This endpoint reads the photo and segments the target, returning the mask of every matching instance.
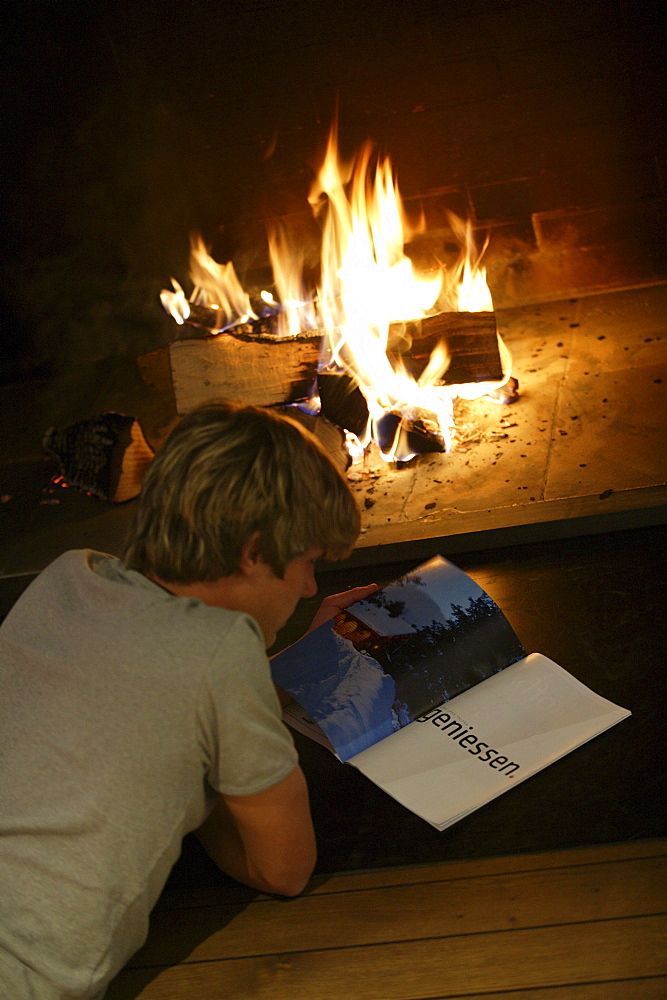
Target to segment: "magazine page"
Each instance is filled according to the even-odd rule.
[[[497,605],[470,577],[439,555],[349,608],[272,659],[273,680],[293,697],[325,734],[343,761],[408,725],[434,706],[444,703],[526,655],[511,626]]]
[[[413,725],[354,757],[350,762],[395,799],[440,830],[445,828],[632,714],[597,695],[558,665],[540,654],[532,654],[450,702],[428,711]]]

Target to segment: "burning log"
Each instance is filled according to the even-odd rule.
[[[391,324],[389,330],[389,353],[394,356],[399,355],[409,373],[419,379],[433,351],[440,343],[444,343],[450,356],[450,363],[439,384],[454,385],[471,382],[500,381],[503,375],[498,347],[496,318],[494,312],[445,312],[405,324]]]
[[[115,413],[105,413],[92,419],[80,421],[62,429],[50,428],[44,435],[43,446],[47,452],[58,460],[62,477],[66,484],[105,500],[120,503],[134,498],[140,491],[143,474],[154,454],[145,439],[138,421],[133,417]]]
[[[368,406],[365,398],[354,380],[345,374],[318,373],[317,380],[322,415],[329,421],[340,426],[361,438],[366,430],[369,418]],[[376,427],[380,449],[385,453],[392,452],[397,435],[401,437],[401,446],[398,451],[404,454],[421,454],[447,451],[446,443],[437,429],[429,426],[421,419],[407,420],[402,414],[391,411],[380,419]]]
[[[445,312],[414,321],[389,324],[388,351],[393,358],[400,357],[409,373],[417,379],[424,369],[434,348],[444,341],[451,359],[441,384],[453,385],[467,382],[498,381],[503,377],[497,343],[497,329],[495,312]],[[243,339],[288,342],[295,338],[279,334],[278,315],[270,315],[240,323],[225,330],[230,335]],[[205,332],[204,337],[222,331],[220,312],[208,306],[190,304],[191,312],[186,323]],[[320,329],[305,330],[298,339],[312,340],[323,336]]]
[[[177,410],[182,415],[201,403],[214,399],[238,399],[250,404],[263,405],[295,402],[309,397],[318,378],[319,347],[322,331],[313,331],[296,338],[280,339],[266,334],[266,320],[248,322],[216,336],[174,341],[168,348]],[[417,379],[421,375],[435,346],[443,342],[451,358],[449,367],[438,381],[440,386],[485,381],[499,381],[502,377],[495,314],[491,312],[440,314],[409,323],[391,324],[389,332],[389,354],[394,358],[400,357],[407,370]],[[349,384],[340,384],[338,388],[329,387],[327,392],[340,398],[333,408],[338,412],[340,399],[344,398],[356,411],[355,424],[361,421],[359,397],[349,394]],[[357,434],[348,422],[329,417]]]
[[[238,400],[251,405],[271,405],[294,402],[308,398],[316,378],[319,353],[319,340],[297,339],[273,341],[224,333],[204,339],[175,341],[168,347],[177,412],[183,415],[200,404],[217,399]]]

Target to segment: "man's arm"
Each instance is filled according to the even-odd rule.
[[[305,888],[316,861],[316,844],[311,818],[307,787],[301,768],[297,766],[287,777],[271,788],[257,794],[245,796],[221,795],[212,813],[196,833],[207,852],[221,869],[238,880],[254,888],[287,896],[295,896]]]

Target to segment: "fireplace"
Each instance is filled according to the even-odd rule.
[[[167,277],[186,273],[190,233],[200,232],[218,261],[233,260],[242,277],[260,276],[267,266],[266,220],[278,217],[311,234],[312,217],[306,203],[315,150],[324,143],[336,104],[342,153],[349,155],[370,137],[391,158],[408,210],[426,221],[420,251],[438,258],[452,253],[451,213],[470,221],[479,244],[490,236],[485,261],[500,333],[512,351],[522,396],[514,405],[457,402],[458,443],[448,455],[425,455],[402,467],[382,462],[374,452],[351,476],[365,515],[361,551],[449,537],[451,546],[478,544],[487,530],[511,539],[521,532],[625,526],[656,517],[664,502],[665,228],[663,93],[655,84],[663,69],[658,4],[477,0],[463,7],[445,0],[423,0],[395,6],[343,3],[317,9],[298,1],[278,6],[247,0],[231,5],[190,4],[166,14],[162,4],[120,4],[73,13],[37,7],[11,16],[16,129],[4,152],[18,166],[5,242],[3,326],[9,337],[2,375],[6,400],[39,389],[43,429],[114,408],[137,415],[152,443],[158,443],[172,415],[160,366],[177,334],[157,299]]]
[[[355,562],[377,558],[379,548],[387,559],[400,556],[408,548],[410,554],[428,553],[439,538],[449,552],[496,544],[570,535],[662,522],[667,491],[665,484],[664,324],[667,317],[667,290],[663,284],[546,302],[538,302],[498,310],[495,318],[513,357],[513,369],[521,380],[517,401],[505,405],[488,395],[472,401],[455,401],[456,439],[449,454],[423,454],[406,463],[384,461],[376,444],[368,447],[364,459],[351,466],[347,474],[362,509],[363,527]],[[142,359],[149,382],[168,362],[167,350]],[[324,437],[331,450],[340,447],[335,434]],[[170,387],[170,376],[161,380],[163,391]],[[173,346],[188,348],[188,341]]]

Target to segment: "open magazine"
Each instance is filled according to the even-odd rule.
[[[391,796],[438,829],[445,828],[632,714],[599,696],[542,654],[527,655],[501,609],[470,577],[439,555],[406,575],[352,606],[272,659],[273,679],[295,699],[285,709],[285,722],[331,749],[340,759],[354,765]]]

